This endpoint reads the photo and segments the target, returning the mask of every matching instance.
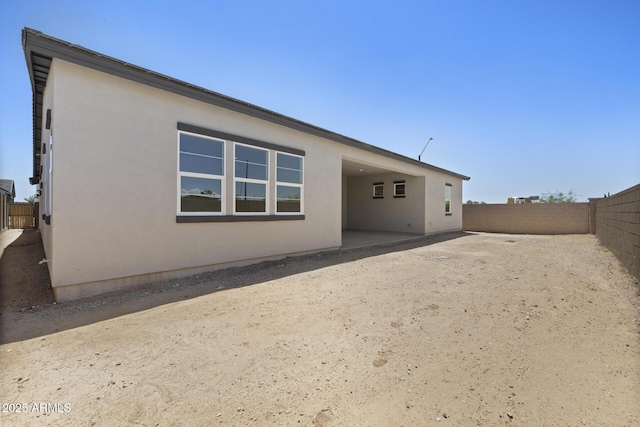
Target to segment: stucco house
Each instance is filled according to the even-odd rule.
[[[13,180],[5,179],[0,179],[0,232],[5,230],[9,228],[9,224],[10,204],[14,201],[15,197],[15,186]]]
[[[41,232],[56,299],[67,300],[218,268],[340,248],[344,229],[412,232],[422,234],[462,229],[462,183],[469,177],[411,159],[280,114],[133,65],[26,28],[21,37],[33,90],[33,183],[40,191]]]

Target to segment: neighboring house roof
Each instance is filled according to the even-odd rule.
[[[34,163],[32,184],[39,182],[43,94],[51,63],[54,57],[66,61],[197,100],[264,120],[353,147],[435,171],[444,173],[468,181],[469,177],[418,161],[410,158],[327,130],[246,102],[166,76],[52,37],[30,28],[24,28],[22,34],[22,42],[26,60],[30,75],[33,93],[33,159]]]
[[[14,181],[12,180],[4,179],[0,179],[0,191],[10,195],[12,200],[13,199],[15,198],[15,190]]]

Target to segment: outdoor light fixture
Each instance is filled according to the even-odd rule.
[[[428,145],[431,140],[434,140],[434,138],[430,137],[422,151],[418,157],[418,161],[421,161],[421,156],[424,152],[426,149]]]

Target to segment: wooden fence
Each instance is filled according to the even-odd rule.
[[[36,212],[35,205],[30,203],[11,203],[9,206],[9,228],[14,229],[31,229],[36,228]]]

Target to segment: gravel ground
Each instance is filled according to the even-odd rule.
[[[210,273],[179,281],[160,283],[151,288],[70,303],[54,304],[44,291],[31,301],[5,288],[16,277],[46,286],[46,267],[9,268],[6,261],[20,250],[38,260],[42,247],[23,239],[21,246],[7,248],[0,259],[2,286],[0,364],[1,426],[84,425],[172,425],[455,426],[640,426],[640,286],[592,235],[548,236],[454,233],[377,247],[307,256]]]

